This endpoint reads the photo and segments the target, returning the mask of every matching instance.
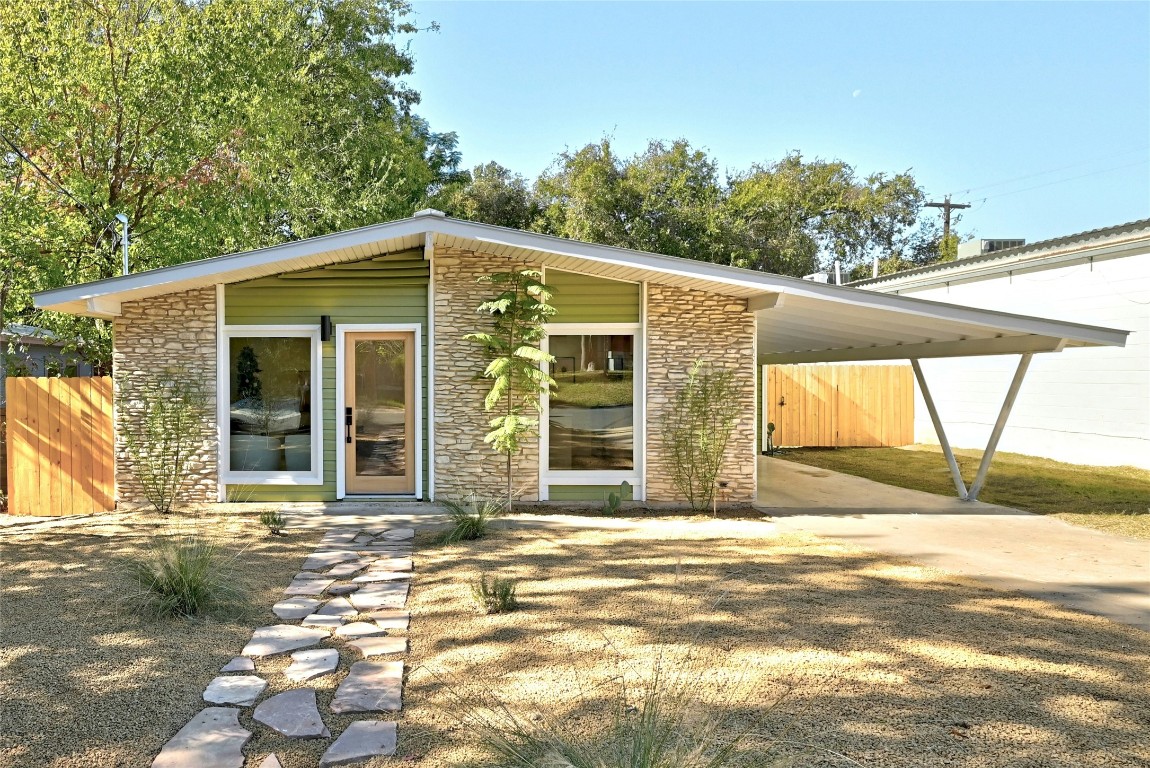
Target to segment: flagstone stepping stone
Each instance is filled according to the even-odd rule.
[[[390,609],[371,611],[363,614],[365,617],[374,621],[380,626],[385,629],[394,630],[407,630],[409,626],[410,613],[406,611]]]
[[[373,545],[364,545],[357,547],[356,551],[361,554],[366,554],[389,555],[399,557],[411,556],[413,550],[411,547],[400,544],[377,544]]]
[[[360,661],[352,664],[348,675],[339,686],[329,708],[334,713],[383,711],[399,711],[402,707],[402,691],[403,661],[376,662]]]
[[[408,584],[404,582],[381,582],[366,585],[349,598],[353,606],[362,611],[367,611],[385,608],[402,608],[406,602],[408,591]]]
[[[332,586],[328,588],[327,592],[332,595],[341,596],[353,593],[360,589],[360,584],[356,583],[344,584]]]
[[[282,768],[282,765],[277,756],[273,753],[267,756],[259,765],[257,768]]]
[[[314,579],[294,580],[285,591],[285,595],[320,595],[329,587],[334,583],[334,579]]]
[[[358,721],[350,724],[321,757],[319,764],[321,768],[346,765],[367,760],[373,757],[394,755],[397,747],[397,723],[389,721]]]
[[[220,669],[221,672],[229,672],[252,671],[255,669],[254,662],[249,658],[242,656],[236,656]]]
[[[407,639],[402,637],[392,637],[388,636],[376,637],[363,637],[347,643],[349,646],[357,650],[365,658],[382,655],[407,652]]]
[[[319,615],[330,616],[348,616],[357,614],[358,610],[353,607],[349,600],[345,597],[336,597],[326,602],[321,608],[314,612]]]
[[[152,763],[152,768],[242,768],[244,761],[242,748],[252,736],[251,732],[240,726],[238,719],[239,710],[229,707],[209,707],[202,710],[171,739],[164,746]]]
[[[293,581],[300,581],[312,579],[320,580],[333,578],[331,576],[309,571],[303,571],[293,575]]]
[[[330,615],[312,614],[302,619],[301,626],[308,627],[319,627],[333,629],[342,626],[344,622],[344,617],[337,615]]]
[[[339,638],[348,639],[374,636],[386,634],[386,630],[374,623],[362,622],[352,622],[354,623],[345,624],[335,628],[334,635]]]
[[[294,681],[301,681],[310,679],[334,672],[339,664],[339,652],[335,649],[313,649],[295,652],[291,655],[292,663],[284,673],[287,678]]]
[[[206,702],[213,704],[229,704],[241,706],[251,706],[267,686],[267,682],[258,676],[250,675],[236,675],[234,676],[218,676],[210,682],[203,693],[203,697]]]
[[[374,535],[370,533],[363,532],[358,534],[353,538],[353,542],[359,544],[368,543],[374,541],[375,537]]]
[[[282,619],[300,619],[314,612],[317,607],[321,604],[321,601],[309,598],[299,597],[295,597],[290,599],[278,602],[273,606],[272,610],[275,615]]]
[[[260,703],[254,710],[252,718],[284,736],[291,738],[311,738],[330,737],[330,732],[324,724],[317,707],[316,692],[312,689],[305,688],[290,690],[273,696]]]
[[[354,575],[365,569],[369,564],[368,562],[359,560],[342,563],[337,565],[326,572],[325,576],[332,578],[343,578]]]
[[[290,625],[273,625],[255,629],[251,640],[242,651],[242,655],[260,657],[278,654],[314,645],[330,636],[325,630]]]
[[[386,541],[395,541],[410,540],[414,538],[415,532],[414,528],[401,528],[397,529],[385,530],[377,536]]]
[[[317,551],[307,557],[303,565],[301,570],[318,570],[341,563],[358,559],[358,555],[354,552],[345,550],[331,550],[329,551]]]
[[[371,566],[372,570],[401,571],[412,571],[412,559],[408,557],[406,558],[380,558],[373,562]]]
[[[353,578],[351,582],[360,584],[364,583],[394,581],[407,580],[411,578],[410,572],[386,571],[373,571],[360,576]]]

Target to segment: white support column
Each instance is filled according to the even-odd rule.
[[[1019,363],[987,445],[974,481],[966,498],[971,501],[975,501],[985,482],[988,470],[1011,411],[1034,353],[1026,353],[1021,356]]]
[[[918,359],[912,358],[910,361],[917,379],[942,450],[950,468],[954,484],[960,499],[968,499],[968,493],[952,449],[947,438],[940,418],[926,382]]]

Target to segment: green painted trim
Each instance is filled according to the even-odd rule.
[[[548,497],[550,501],[579,501],[606,502],[610,493],[620,492],[620,485],[548,485]],[[634,485],[629,485],[624,491],[623,500],[629,501],[633,500]]]
[[[640,323],[641,286],[637,284],[551,269],[546,269],[545,282],[556,290],[551,303],[558,311],[549,321],[556,323]]]

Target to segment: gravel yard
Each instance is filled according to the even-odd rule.
[[[499,530],[487,540],[451,547],[436,545],[428,532],[416,538],[408,670],[398,758],[367,763],[373,768],[397,764],[434,767],[487,765],[473,735],[454,724],[459,698],[488,692],[514,708],[576,714],[576,727],[592,735],[603,729],[614,676],[649,669],[651,657],[662,654],[668,670],[689,650],[686,678],[706,701],[698,715],[729,714],[731,726],[752,728],[741,757],[747,766],[1137,766],[1150,762],[1150,634],[813,537],[707,539],[707,521],[648,521],[632,530],[573,529],[534,524]],[[185,622],[144,621],[125,609],[115,560],[140,548],[171,523],[144,515],[120,515],[34,531],[18,525],[0,533],[3,643],[0,653],[0,764],[13,767],[147,766],[166,740],[200,709],[203,688],[252,636],[320,536],[319,530],[269,538],[251,517],[198,520],[198,528],[240,554],[235,563],[251,595],[251,610],[232,619]],[[472,609],[469,584],[481,572],[519,578],[520,612],[483,617]],[[314,766],[322,744],[276,737],[245,715],[240,722],[257,734],[244,749],[251,763],[274,750],[287,768]],[[279,674],[287,659],[257,661],[258,673],[271,683],[263,698],[302,684],[317,688],[325,721],[336,736],[348,722],[326,709],[338,680],[321,678],[293,686]]]

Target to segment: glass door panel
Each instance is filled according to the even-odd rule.
[[[414,333],[350,333],[346,335],[345,366],[345,402],[346,491],[351,494],[362,493],[403,494],[414,493]]]

